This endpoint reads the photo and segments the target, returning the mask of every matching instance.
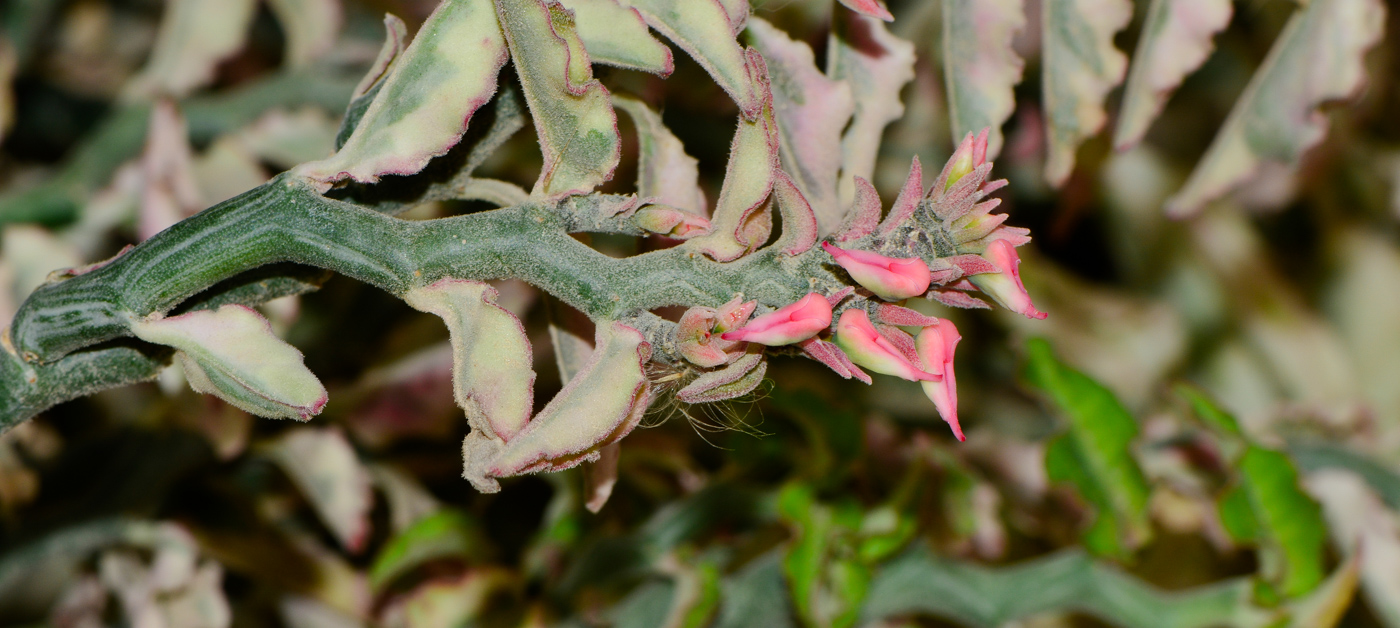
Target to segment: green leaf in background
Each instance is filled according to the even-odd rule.
[[[1002,126],[1015,110],[1013,87],[1021,81],[1024,62],[1012,47],[1014,36],[1027,25],[1022,0],[943,0],[943,52],[944,74],[948,95],[950,123],[954,142],[959,141],[968,133],[976,134],[984,128],[990,128],[986,153],[987,160],[995,159],[1003,144]]]
[[[1364,54],[1383,37],[1386,6],[1379,0],[1323,0],[1303,4],[1291,18],[1182,189],[1166,202],[1166,211],[1175,216],[1190,215],[1259,172],[1266,165],[1294,168],[1303,153],[1323,139],[1328,127],[1327,117],[1316,109],[1324,103],[1351,96],[1365,83]]]
[[[1095,510],[1095,520],[1083,539],[1094,553],[1124,558],[1150,538],[1151,530],[1146,511],[1150,488],[1130,449],[1138,433],[1137,423],[1107,388],[1058,361],[1048,343],[1034,338],[1028,345],[1029,360],[1025,372],[1027,381],[1047,394],[1068,423],[1069,430],[1052,441],[1047,447],[1046,464],[1050,480],[1071,483]]]
[[[391,538],[379,552],[369,570],[368,575],[371,588],[381,590],[400,576],[429,561],[450,557],[467,559],[478,558],[484,554],[480,527],[476,521],[460,511],[452,509],[443,509],[421,519],[399,534]]]
[[[1129,23],[1134,5],[1130,0],[1046,0],[1041,8],[1043,20],[1042,86],[1048,144],[1045,177],[1050,184],[1058,187],[1066,181],[1074,169],[1076,151],[1081,143],[1098,132],[1108,120],[1103,108],[1104,98],[1123,78],[1127,63],[1126,58],[1113,44],[1114,35]]]

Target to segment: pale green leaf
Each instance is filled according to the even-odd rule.
[[[1042,84],[1048,144],[1045,177],[1053,185],[1058,186],[1064,183],[1074,169],[1075,153],[1083,141],[1099,132],[1107,120],[1103,107],[1105,97],[1123,78],[1127,63],[1126,58],[1113,44],[1113,36],[1128,24],[1132,16],[1133,0],[1046,0],[1041,8],[1043,20]]]
[[[151,55],[140,73],[129,81],[125,89],[124,98],[141,99],[162,96],[181,97],[213,80],[219,63],[241,49],[255,14],[256,0],[167,0],[166,9]]]
[[[293,68],[304,68],[330,49],[339,33],[343,20],[343,12],[339,0],[268,0],[270,8],[278,19],[286,36],[286,50],[283,63]]]
[[[381,590],[396,579],[419,566],[431,561],[447,558],[469,559],[483,557],[485,547],[479,524],[462,512],[451,509],[443,509],[418,521],[389,540],[376,556],[368,572],[369,582],[374,589]]]
[[[1152,536],[1147,514],[1149,486],[1132,453],[1132,442],[1138,434],[1138,424],[1110,391],[1097,382],[1059,362],[1047,342],[1037,339],[1028,343],[1029,361],[1025,371],[1027,380],[1048,395],[1068,423],[1068,431],[1051,443],[1047,451],[1046,466],[1052,480],[1070,482],[1078,489],[1082,497],[1095,507],[1095,522],[1086,533],[1086,542],[1096,551],[1124,558]]]
[[[407,27],[399,18],[391,14],[386,14],[384,20],[386,38],[374,62],[354,90],[337,134],[335,146],[337,150],[341,149],[348,140],[383,86],[391,68],[404,52],[407,35]]]
[[[474,434],[494,440],[509,441],[523,430],[533,409],[533,388],[535,373],[532,367],[531,346],[522,323],[514,315],[497,304],[497,291],[488,284],[472,281],[445,279],[428,286],[414,289],[404,295],[405,302],[416,309],[440,316],[447,325],[453,350],[454,397],[466,413]]]
[[[382,613],[383,621],[379,625],[395,628],[439,628],[477,625],[475,621],[488,607],[494,595],[512,585],[513,577],[508,571],[492,568],[484,568],[470,571],[456,578],[441,578],[428,580],[413,590],[395,599]]]
[[[1023,0],[943,0],[942,6],[944,75],[948,94],[950,124],[954,141],[959,141],[968,133],[978,134],[983,128],[990,128],[986,156],[989,161],[996,158],[1004,142],[1001,127],[1015,110],[1013,87],[1022,80],[1023,61],[1011,46],[1016,33],[1026,27]]]
[[[854,116],[842,139],[842,172],[837,186],[841,207],[851,207],[855,200],[856,192],[854,176],[873,181],[876,160],[885,126],[903,116],[905,108],[899,97],[901,91],[914,77],[915,48],[913,44],[892,35],[881,20],[846,11],[838,11],[834,19],[831,37],[828,44],[827,73],[833,79],[850,84],[855,106]]]
[[[1126,84],[1114,139],[1115,148],[1121,151],[1128,150],[1140,141],[1171,95],[1186,76],[1201,66],[1213,49],[1213,37],[1227,26],[1233,13],[1231,0],[1152,0],[1145,19]]]
[[[805,42],[795,41],[763,19],[753,18],[748,22],[748,32],[752,43],[766,59],[771,80],[774,116],[778,125],[781,161],[816,216],[819,235],[832,234],[845,218],[846,206],[840,202],[837,192],[838,175],[841,167],[841,135],[855,111],[850,83],[829,79],[817,69],[813,52]]]
[[[707,214],[707,202],[698,182],[698,161],[686,153],[683,145],[664,125],[660,116],[639,100],[622,96],[613,96],[614,105],[630,115],[637,131],[639,148],[637,189],[639,198],[654,199],[660,203],[699,215]]]
[[[252,309],[239,305],[226,305],[214,310],[202,310],[165,318],[133,319],[130,324],[132,333],[142,340],[175,348],[186,377],[196,391],[213,394],[248,412],[273,418],[309,419],[320,411],[327,399],[325,390],[317,378],[304,366],[301,352],[273,334],[268,322]]]
[[[1307,3],[1293,15],[1182,189],[1166,202],[1166,210],[1175,216],[1189,215],[1249,179],[1264,165],[1294,167],[1305,151],[1322,140],[1327,130],[1327,117],[1317,108],[1328,102],[1349,97],[1361,87],[1366,77],[1363,54],[1380,40],[1384,30],[1386,6],[1380,0],[1319,0]]]
[[[671,50],[651,35],[645,22],[637,11],[619,4],[619,0],[560,0],[561,4],[573,12],[578,34],[592,62],[648,72],[662,76],[669,76],[675,68]]]
[[[388,174],[406,175],[418,172],[434,157],[444,154],[461,139],[474,112],[491,100],[497,86],[497,74],[507,59],[507,50],[491,0],[444,0],[426,21],[410,45],[398,57],[384,61],[392,53],[396,30],[394,21],[386,20],[391,35],[371,75],[380,70],[380,63],[387,63],[387,73],[378,84],[367,76],[361,87],[364,91],[378,90],[344,145],[332,158],[301,165],[293,171],[326,185],[345,179],[371,183]]]
[[[755,91],[755,83],[742,48],[735,39],[734,16],[741,14],[746,18],[748,13],[747,3],[729,0],[727,4],[718,0],[619,0],[622,4],[638,10],[648,24],[684,50],[709,72],[718,85],[729,93],[746,117],[752,118],[758,115],[763,104],[761,94]]]
[[[1248,500],[1257,526],[1256,535],[1261,552],[1261,576],[1276,584],[1283,595],[1293,597],[1308,593],[1320,584],[1324,577],[1323,560],[1325,527],[1317,504],[1300,490],[1296,470],[1284,454],[1256,446],[1249,446],[1238,463],[1240,475],[1240,489]]]
[[[677,392],[677,398],[688,403],[708,403],[736,398],[752,392],[763,381],[767,366],[762,354],[755,353],[742,356],[733,362],[715,370],[703,373]]]
[[[369,535],[369,512],[373,505],[372,481],[368,470],[360,461],[352,446],[338,428],[322,428],[300,427],[286,432],[267,448],[268,455],[276,461],[297,486],[325,524],[345,548],[356,553],[364,548]]]
[[[534,121],[544,159],[540,175],[531,194],[538,197],[555,197],[587,193],[611,178],[620,158],[620,141],[608,91],[593,76],[590,61],[569,12],[556,4],[547,5],[541,0],[496,0],[497,11]]]

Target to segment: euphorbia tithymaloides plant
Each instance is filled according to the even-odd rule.
[[[920,382],[959,439],[953,365],[959,335],[953,324],[900,305],[909,298],[930,298],[956,307],[989,307],[975,291],[1021,314],[1040,318],[1019,279],[1016,247],[1028,241],[1026,230],[1005,226],[990,194],[1005,182],[988,180],[987,134],[966,138],[927,190],[917,160],[888,212],[870,182],[881,131],[901,113],[897,92],[912,77],[912,46],[889,35],[880,19],[892,19],[873,1],[837,8],[826,73],[817,70],[810,48],[754,17],[743,0],[444,0],[407,47],[403,23],[389,16],[387,43],[350,104],[334,156],[298,167],[255,189],[216,205],[101,264],[58,273],[26,301],[5,336],[3,418],[9,426],[49,406],[99,389],[152,378],[174,358],[193,387],[260,416],[306,419],[319,412],[327,398],[318,380],[250,305],[315,288],[322,277],[306,268],[330,269],[380,287],[446,322],[454,349],[456,398],[472,427],[464,445],[465,475],[480,491],[498,491],[497,477],[565,469],[597,458],[636,426],[666,378],[679,401],[699,405],[744,396],[762,381],[769,355],[806,355],[843,377],[871,381],[865,370]],[[740,112],[722,188],[711,212],[697,181],[696,164],[647,104],[608,91],[591,73],[596,62],[668,75],[672,51],[650,34],[650,27],[693,56],[734,99]],[[499,305],[489,280],[521,278],[594,321],[592,346],[563,328],[551,329],[561,368],[571,379],[551,402],[535,411],[530,343],[520,319]],[[533,191],[472,175],[478,164],[524,124],[523,95],[545,159]],[[630,196],[596,193],[621,160],[616,110],[627,112],[639,134],[639,190]],[[624,259],[608,258],[570,235],[583,232],[666,236],[684,243]],[[500,209],[436,220],[407,221],[392,216],[413,205],[443,198],[493,201]],[[688,308],[676,323],[651,313],[671,305]],[[500,80],[508,62],[519,82]],[[774,212],[781,216],[781,234],[773,239]]]

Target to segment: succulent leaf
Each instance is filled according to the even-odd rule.
[[[922,167],[917,155],[913,158],[906,181],[890,210],[889,214],[880,225],[879,233],[886,238],[911,219],[924,195],[922,179]]]
[[[522,324],[515,315],[496,304],[498,292],[488,284],[472,281],[446,279],[407,292],[403,299],[413,308],[440,316],[447,325],[453,350],[454,397],[466,413],[473,432],[504,441],[510,441],[526,426],[533,408],[533,385],[536,375],[531,363],[531,346]]]
[[[218,64],[242,48],[256,12],[256,0],[170,0],[156,36],[154,47],[145,66],[128,84],[124,96],[130,99],[146,99],[163,96],[179,98],[214,80]]]
[[[1098,132],[1107,120],[1103,107],[1104,98],[1122,80],[1127,63],[1125,56],[1113,46],[1113,36],[1131,20],[1133,4],[1130,0],[1046,0],[1041,10],[1043,19],[1043,96],[1048,144],[1045,176],[1052,186],[1061,186],[1073,171],[1076,151],[1081,143]]]
[[[722,368],[704,373],[676,393],[682,401],[693,404],[716,402],[740,397],[752,391],[763,381],[767,366],[761,353],[749,353]]]
[[[637,130],[639,147],[637,188],[639,196],[703,217],[708,211],[705,196],[698,183],[698,161],[687,153],[681,143],[663,123],[660,115],[653,111],[640,100],[620,95],[613,95],[613,105],[630,116]]]
[[[773,188],[773,196],[783,220],[782,226],[783,232],[773,246],[786,255],[798,255],[810,249],[817,242],[819,230],[819,220],[807,200],[790,177],[783,170],[776,170]]]
[[[858,176],[854,179],[856,192],[853,206],[848,213],[845,220],[833,239],[837,242],[847,242],[861,239],[875,232],[880,223],[884,210],[878,191],[865,178]]]
[[[343,9],[337,0],[269,0],[268,5],[284,29],[287,41],[286,45],[285,62],[289,67],[296,68],[306,67],[332,47],[343,23]]]
[[[986,157],[992,160],[998,155],[1003,143],[1001,127],[1015,110],[1013,87],[1021,81],[1024,62],[1013,49],[1013,39],[1026,25],[1023,0],[943,0],[943,53],[944,73],[948,94],[950,124],[954,138],[990,127]]]
[[[461,139],[473,114],[490,100],[497,87],[497,74],[508,58],[505,42],[491,0],[445,0],[434,10],[407,48],[390,62],[375,97],[342,147],[331,158],[298,166],[294,171],[325,186],[346,179],[367,183],[377,182],[382,175],[405,175],[419,172],[432,158],[444,154]],[[379,65],[391,49],[388,43],[370,74],[383,71]],[[396,26],[386,19],[392,41],[396,36]]]
[[[563,6],[573,12],[578,34],[592,62],[648,72],[665,77],[673,73],[674,65],[671,49],[651,36],[645,22],[637,11],[619,4],[618,0],[558,0]]]
[[[1213,49],[1213,37],[1227,26],[1232,16],[1232,3],[1228,0],[1153,0],[1148,9],[1126,84],[1114,138],[1115,149],[1122,151],[1135,146],[1142,138],[1169,98],[1185,77],[1201,66]]]
[[[175,316],[145,320],[137,319],[130,321],[131,334],[145,341],[175,348],[186,377],[194,390],[214,395],[245,411],[265,417],[306,420],[318,413],[327,401],[326,389],[305,366],[301,352],[273,334],[269,323],[253,309],[239,305],[226,305],[215,310],[201,310]]]
[[[828,45],[827,73],[834,79],[849,82],[855,101],[854,116],[842,139],[842,173],[837,189],[844,206],[854,201],[856,189],[853,177],[873,179],[878,150],[885,126],[903,116],[904,106],[898,97],[904,86],[914,79],[915,50],[913,44],[892,35],[878,19],[838,10],[834,18],[831,39]]]
[[[623,4],[637,10],[651,27],[679,46],[695,59],[734,100],[746,118],[751,119],[759,115],[764,103],[764,96],[755,90],[757,78],[750,75],[751,68],[743,49],[735,39],[735,20],[740,15],[747,19],[748,11],[747,2],[734,0],[618,0]]]

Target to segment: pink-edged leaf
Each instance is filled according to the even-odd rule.
[[[879,233],[883,236],[888,236],[912,217],[924,195],[922,180],[922,168],[917,154],[913,159],[906,181],[890,210],[889,214],[879,228]]]
[[[902,88],[914,78],[915,51],[913,45],[890,34],[883,23],[877,19],[846,11],[835,11],[832,33],[828,46],[827,71],[831,78],[849,83],[855,100],[855,114],[842,139],[842,172],[838,190],[842,203],[847,205],[855,199],[856,189],[853,177],[873,178],[874,170],[883,131],[887,125],[903,116],[904,106],[898,98]]]
[[[578,33],[592,62],[648,72],[665,77],[673,73],[674,65],[671,49],[651,36],[644,20],[636,10],[623,6],[616,0],[558,0],[563,6],[573,12]]]
[[[231,404],[250,413],[271,418],[287,418],[306,420],[320,412],[327,400],[326,389],[304,364],[301,352],[275,335],[266,319],[252,309],[239,305],[226,305],[214,310],[199,310],[172,317],[130,320],[130,329],[137,338],[177,349],[177,357],[192,388],[199,392],[216,395]]]
[[[953,289],[937,289],[930,292],[928,296],[938,302],[951,307],[971,309],[991,309],[990,305],[983,301],[971,296],[964,292]]]
[[[936,323],[939,319],[935,317],[931,317],[911,309],[893,304],[881,304],[876,310],[876,320],[887,325],[924,327]]]
[[[840,0],[841,4],[854,11],[868,17],[890,22],[894,20],[893,16],[880,0]]]
[[[741,4],[735,0],[619,0],[622,4],[638,10],[647,23],[694,58],[734,100],[746,118],[752,119],[758,116],[766,98],[756,88],[756,78],[750,75],[751,68],[743,49],[735,39],[734,21],[740,12],[747,17],[747,2]]]
[[[1026,20],[1022,0],[943,0],[943,59],[949,106],[949,115],[953,139],[989,128],[985,157],[993,160],[998,155],[1003,142],[1001,127],[1015,110],[1013,87],[1022,80],[1023,60],[1014,52],[1013,41],[1017,32],[1025,28]]]
[[[854,182],[856,191],[853,208],[848,212],[846,220],[833,239],[837,242],[846,242],[860,239],[874,232],[879,224],[883,211],[882,202],[876,189],[864,177],[856,176]]]
[[[331,158],[301,165],[292,171],[327,186],[344,178],[371,184],[384,175],[405,175],[419,172],[432,158],[444,154],[461,139],[473,114],[491,99],[497,88],[497,75],[509,56],[491,0],[455,0],[440,3],[402,54],[392,61],[374,98],[345,144]]]
[[[783,232],[774,245],[786,255],[797,255],[811,248],[818,239],[818,220],[807,200],[795,184],[783,170],[776,170],[773,194],[783,222],[782,226]]]
[[[805,354],[830,368],[845,379],[855,378],[867,384],[872,384],[871,378],[851,361],[837,346],[829,342],[814,337],[798,344]]]
[[[1366,81],[1365,52],[1383,38],[1387,4],[1377,0],[1348,0],[1309,3],[1294,13],[1207,150],[1180,191],[1166,202],[1166,212],[1176,216],[1188,215],[1255,176],[1265,166],[1293,168],[1305,152],[1322,140],[1328,129],[1328,116],[1318,109],[1321,105],[1354,95]]]
[[[723,6],[728,17],[732,32],[736,36],[744,29],[751,12],[750,4],[748,0],[720,0],[720,4]]]
[[[714,230],[711,234],[691,240],[687,244],[721,262],[731,261],[766,243],[768,232],[763,228],[765,224],[771,230],[771,213],[766,201],[770,194],[779,164],[779,148],[776,125],[773,118],[766,66],[757,51],[749,50],[751,74],[758,79],[757,91],[763,96],[760,114],[750,119],[741,116],[732,144],[723,185],[711,220]]]
[[[700,307],[692,307],[683,314],[676,326],[675,337],[676,346],[684,359],[699,366],[709,368],[719,366],[729,361],[729,356],[720,344],[721,340],[715,330],[718,320],[718,312],[712,308]]]
[[[650,389],[644,368],[652,350],[639,331],[616,322],[598,324],[594,350],[584,367],[526,426],[515,438],[504,444],[473,431],[464,442],[465,476],[481,492],[499,491],[498,478],[536,472],[564,470],[585,462],[598,460],[600,448],[619,440],[637,425],[650,402]]]
[[[625,96],[613,95],[613,105],[631,117],[637,132],[639,144],[637,190],[639,196],[703,217],[708,213],[707,202],[698,182],[698,161],[686,153],[683,145],[663,123],[661,117],[639,100]]]
[[[767,366],[761,353],[748,353],[722,368],[701,374],[689,384],[677,392],[677,397],[682,401],[693,404],[716,402],[740,397],[752,391],[763,381]]]
[[[593,75],[589,57],[577,32],[571,13],[561,5],[543,0],[495,0],[497,12],[534,122],[544,159],[542,170],[531,193],[536,198],[553,198],[590,192],[611,177],[620,159],[620,139],[609,92]]]
[[[138,238],[144,240],[197,212],[205,206],[195,177],[192,152],[187,137],[186,121],[173,102],[167,99],[162,99],[153,104],[144,152],[141,158],[141,167],[145,180],[141,195],[141,206],[137,222]]]
[[[1104,98],[1122,80],[1127,64],[1126,57],[1112,45],[1115,34],[1127,26],[1132,16],[1133,0],[1045,0],[1041,8],[1043,23],[1042,83],[1048,145],[1045,172],[1046,181],[1057,188],[1067,180],[1074,168],[1076,151],[1083,141],[1099,132],[1107,120],[1103,107]]]
[[[401,56],[405,50],[407,38],[407,27],[401,19],[391,14],[385,14],[384,19],[386,37],[376,58],[365,75],[357,85],[351,96],[352,102],[365,96],[377,85],[386,79],[391,68]]]
[[[453,375],[455,400],[464,409],[474,433],[505,441],[513,439],[527,425],[533,406],[533,385],[536,375],[532,367],[531,344],[518,317],[496,304],[497,292],[490,284],[466,280],[444,279],[430,285],[411,290],[402,297],[413,308],[440,316],[447,325],[453,350]]]
[[[157,97],[183,98],[192,91],[213,81],[219,64],[242,49],[256,12],[256,0],[165,0],[166,8],[150,55],[143,69],[128,81],[124,89],[126,97],[134,99]]]
[[[610,497],[618,479],[618,466],[620,459],[620,442],[614,442],[600,448],[598,460],[584,467],[585,487],[585,506],[590,512],[599,513]]]
[[[846,207],[837,196],[837,183],[841,162],[841,135],[855,110],[850,84],[829,79],[817,69],[813,52],[805,42],[795,41],[763,19],[755,18],[749,21],[748,32],[752,43],[764,56],[774,77],[773,106],[779,132],[781,160],[815,213],[820,235],[832,234],[843,221]]]
[[[367,468],[362,464],[351,445],[338,427],[320,428],[302,427],[287,431],[264,449],[295,484],[323,522],[341,544],[353,554],[365,549],[370,527],[369,514],[373,504],[372,479]]]
[[[1152,122],[1162,110],[1167,100],[1186,76],[1201,66],[1212,51],[1214,36],[1226,27],[1231,19],[1233,3],[1228,0],[1153,0],[1148,9],[1126,84],[1114,139],[1115,148],[1123,152],[1139,143]]]
[[[344,21],[341,3],[337,0],[269,0],[268,6],[276,16],[286,35],[286,50],[283,63],[292,68],[303,68],[309,65],[333,46]]]

